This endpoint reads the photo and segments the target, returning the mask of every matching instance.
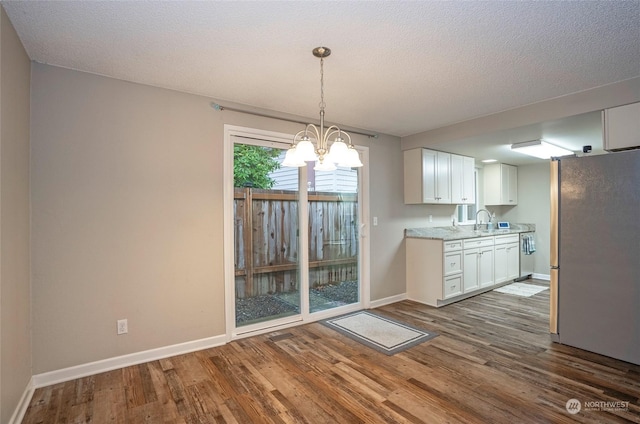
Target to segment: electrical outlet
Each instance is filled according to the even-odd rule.
[[[122,320],[117,320],[117,334],[120,335],[128,333],[128,323],[127,319],[120,319]]]
[[[431,215],[430,214],[428,218],[430,223],[433,222],[433,216]]]

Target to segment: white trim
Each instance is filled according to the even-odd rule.
[[[303,317],[299,314],[291,314],[293,315],[277,319],[271,319],[265,322],[260,322],[253,324],[236,327],[232,335],[232,339],[235,339],[239,336],[259,334],[261,330],[275,331],[284,326],[289,326],[290,324],[301,323]]]
[[[295,321],[274,326],[259,328],[251,332],[237,333],[232,334],[232,340],[236,340],[259,335],[283,330],[289,328],[299,326],[303,324],[307,324],[311,321],[304,321],[300,320]]]
[[[18,403],[14,412],[8,422],[8,424],[20,424],[22,421],[30,403],[35,390],[33,376],[27,385],[23,394]]]
[[[310,320],[309,322],[322,320],[342,315],[353,312],[364,310],[360,301],[359,303],[355,303],[314,312],[310,314]]]
[[[401,294],[397,295],[377,300],[373,301],[370,302],[370,308],[372,309],[398,302],[408,299],[406,292]]]
[[[362,146],[354,146],[360,152],[362,161],[364,166],[360,168],[358,198],[359,204],[360,218],[360,240],[359,272],[361,304],[364,309],[368,309],[371,307],[370,290],[371,283],[370,278],[370,205],[369,171],[370,167],[369,160],[369,148]]]
[[[249,144],[269,145],[271,147],[287,149],[293,138],[293,134],[288,134],[232,125],[224,124],[223,163],[223,243],[225,295],[226,340],[231,341],[237,337],[235,310],[235,294],[234,249],[233,194],[233,178],[227,177],[233,174],[233,137],[243,137],[247,139],[243,141]],[[252,139],[256,140],[252,144]]]
[[[225,123],[224,128],[223,157],[223,255],[225,314],[225,330],[226,340],[230,342],[235,326],[235,308],[229,306],[235,304],[234,278],[234,225],[232,217],[234,216],[233,207],[233,196],[233,182],[227,176],[233,174],[233,143],[231,139],[233,130],[236,128]]]
[[[533,273],[531,278],[543,280],[550,281],[550,276],[549,274],[545,274]]]
[[[281,324],[257,329],[251,332],[238,333],[233,335],[233,340],[236,340],[244,338],[283,330],[289,328],[311,323],[346,314],[358,311],[363,310],[362,305],[359,303],[352,304],[315,312],[308,314],[306,319]]]
[[[300,308],[302,323],[310,322],[309,266],[309,234],[307,230],[299,231],[298,244],[298,270],[300,279],[298,287],[300,294]],[[306,167],[301,167],[299,170],[299,181],[300,185],[299,189],[298,206],[298,224],[300,229],[309,229],[309,205],[308,190],[303,188],[308,187],[308,175]]]
[[[121,356],[111,358],[53,371],[35,375],[32,378],[32,384],[35,389],[84,377],[112,370],[156,360],[187,353],[223,345],[226,343],[226,335],[221,335],[203,339],[177,344]]]

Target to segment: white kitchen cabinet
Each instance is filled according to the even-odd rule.
[[[484,205],[517,205],[517,167],[505,164],[492,164],[484,166]]]
[[[604,149],[610,151],[616,151],[637,148],[640,144],[640,102],[631,104],[603,110],[603,121]]]
[[[507,262],[508,260],[507,247],[506,243],[501,245],[496,245],[494,251],[494,275],[495,283],[498,284],[504,282],[508,280],[508,275]]]
[[[449,276],[454,274],[458,274],[462,272],[462,251],[456,251],[452,252],[444,252],[444,276]]]
[[[463,159],[463,197],[462,199],[464,204],[475,204],[476,200],[475,179],[475,159],[471,157],[466,157],[466,155]]]
[[[468,239],[463,241],[463,293],[471,292],[494,284],[494,237],[483,237],[481,238]]]
[[[405,204],[451,204],[451,155],[448,153],[419,148],[404,151],[404,198]]]
[[[425,304],[438,307],[490,290],[496,285],[517,278],[519,274],[519,233],[452,240],[446,240],[405,237],[406,249],[407,298]]]
[[[464,262],[463,277],[463,292],[466,293],[479,289],[479,284],[478,265],[480,254],[478,249],[465,249],[463,258]]]
[[[478,281],[481,288],[489,287],[494,285],[494,245],[482,248],[479,249],[480,253],[478,273]]]
[[[451,154],[451,202],[454,204],[475,204],[475,184],[474,175],[475,159],[473,158]]]
[[[446,299],[457,296],[462,294],[462,288],[463,282],[462,277],[462,273],[455,275],[444,278],[443,285],[444,285],[443,294],[443,298]]]
[[[433,306],[439,306],[442,301],[462,294],[462,240],[446,241],[430,239],[406,238],[406,263],[407,295],[409,299]]]
[[[494,263],[494,279],[496,285],[507,281],[513,280],[519,277],[519,235],[513,234],[514,235],[495,236]]]
[[[455,240],[453,241],[447,241],[443,242],[443,271],[443,299],[449,298],[462,294],[462,268],[463,264],[462,249],[462,240]]]
[[[507,250],[507,280],[512,280],[516,279],[520,277],[520,247],[519,242],[515,242],[508,245]]]

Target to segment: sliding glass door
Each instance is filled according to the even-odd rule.
[[[238,130],[238,134],[227,134],[225,169],[229,178],[233,175],[234,185],[227,189],[234,204],[225,206],[226,216],[232,216],[233,226],[225,225],[225,240],[232,240],[231,244],[225,244],[227,287],[226,301],[227,331],[232,337],[259,332],[300,321],[312,321],[362,308],[361,238],[362,234],[362,168],[339,168],[334,171],[314,171],[314,162],[302,168],[286,168],[281,166],[290,138],[258,136]]]
[[[256,326],[266,322],[299,315],[301,311],[299,256],[299,177],[297,168],[281,168],[283,149],[253,144],[256,140],[237,140],[234,144],[234,234],[235,268],[235,323],[237,327]]]
[[[308,201],[309,243],[309,310],[313,313],[360,302],[359,263],[359,228],[358,169],[339,168],[333,171],[313,171],[313,166],[310,166]]]

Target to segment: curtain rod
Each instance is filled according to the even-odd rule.
[[[286,118],[278,117],[270,115],[239,109],[223,106],[214,102],[211,102],[210,105],[214,110],[222,111],[226,110],[236,112],[262,117],[279,120],[306,125],[310,123],[297,120]],[[378,134],[371,134],[348,130],[347,132],[352,134],[356,134],[365,136],[369,138],[378,138]]]

